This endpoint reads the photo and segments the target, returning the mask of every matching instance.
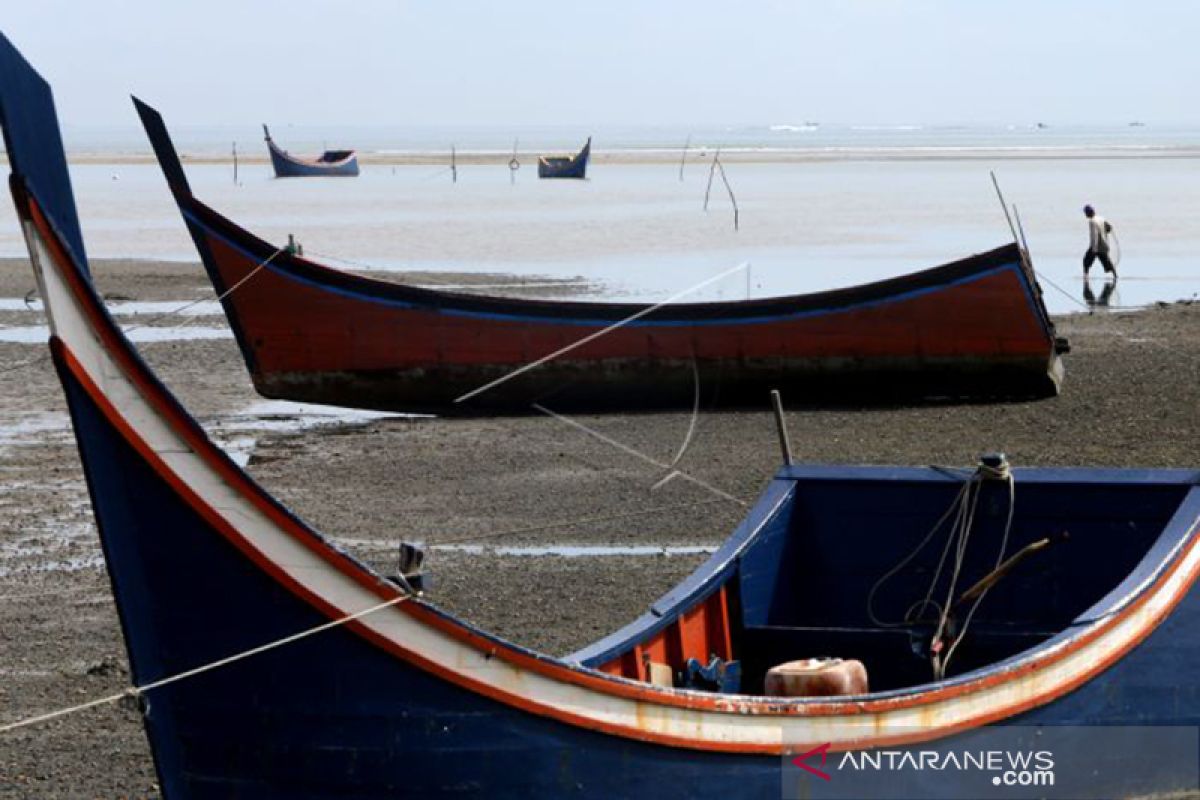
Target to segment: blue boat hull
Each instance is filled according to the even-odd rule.
[[[779,757],[696,752],[608,736],[540,717],[479,696],[394,658],[340,627],[186,681],[148,692],[145,719],[166,798],[381,798],[438,796],[723,798],[777,796],[783,769]],[[144,684],[317,625],[326,621],[222,540],[123,438],[59,361],[114,587],[136,684]],[[1074,693],[1008,722],[1020,724],[1200,724],[1200,696],[1194,681],[1183,680],[1200,660],[1200,604],[1194,590],[1168,622],[1120,663]],[[1147,776],[1130,775],[1130,788],[1145,789]]]
[[[576,155],[568,157],[540,157],[538,163],[538,178],[545,178],[585,179],[590,156],[591,138]]]
[[[276,178],[293,177],[351,177],[360,175],[357,154],[352,154],[344,158],[324,163],[318,159],[311,160],[294,158],[269,143],[269,151]]]
[[[394,658],[341,627],[148,694],[145,719],[166,798],[379,798],[464,796],[511,797],[708,797],[769,796],[780,780],[780,758],[692,752],[595,733],[520,711],[447,683]],[[115,431],[70,373],[60,368],[79,442],[108,563],[116,565],[114,588],[136,684],[143,684],[321,624],[326,620],[255,567],[210,529]]]

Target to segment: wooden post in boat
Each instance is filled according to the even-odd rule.
[[[780,391],[772,389],[771,396],[777,430],[780,442],[784,465],[790,465],[793,463],[792,454],[789,437],[784,416]]]
[[[1014,241],[1019,245],[1020,241],[1006,202],[999,185],[994,171],[990,171],[990,176],[1010,229]]]
[[[1029,250],[1022,222],[1019,213],[1019,208],[1013,203],[1013,212],[1017,227],[1018,232],[1020,236],[1020,245],[1027,255]]]
[[[1008,205],[1003,195],[994,171],[990,171],[991,179],[1005,215],[1014,243],[1016,243],[1020,252],[1023,265],[1031,277],[1034,274],[1027,250],[1022,243],[1022,237],[1018,236],[1017,228],[1014,225],[1012,215],[1010,214]]]

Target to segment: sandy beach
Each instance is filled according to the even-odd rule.
[[[181,328],[180,316],[130,312],[121,323],[163,329],[161,339],[140,346],[148,361],[217,440],[247,465],[252,475],[301,516],[379,569],[390,569],[400,539],[427,544],[432,601],[513,641],[556,654],[565,654],[628,621],[702,560],[729,533],[780,462],[774,427],[768,412],[705,413],[679,467],[702,483],[675,479],[656,489],[663,471],[549,417],[451,420],[345,413],[267,402],[253,392],[232,338],[187,338],[189,329],[220,330],[225,321],[205,306]],[[1056,321],[1072,344],[1062,396],[1042,402],[859,409],[793,409],[787,416],[798,459],[816,462],[969,465],[982,451],[1003,450],[1015,465],[1055,465],[1195,467],[1200,421],[1200,304],[1172,303],[1132,312],[1067,315]],[[13,720],[122,691],[129,684],[125,654],[61,392],[40,344],[0,343],[0,482],[0,722]],[[155,771],[136,711],[123,701],[0,737],[0,798],[155,797]],[[93,263],[98,286],[114,305],[212,299],[199,265],[112,259]],[[669,460],[682,443],[690,421],[686,413],[579,417],[582,424],[659,460]],[[23,259],[0,260],[0,297],[24,299],[34,282]],[[10,303],[0,314],[0,328],[43,325],[41,313]],[[496,283],[507,277],[473,275],[461,280]],[[571,293],[568,286],[536,287],[538,292]]]

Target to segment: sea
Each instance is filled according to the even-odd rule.
[[[299,240],[308,256],[333,266],[380,273],[417,271],[579,279],[588,287],[576,297],[655,302],[739,299],[818,291],[905,274],[992,249],[1024,234],[1051,312],[1118,311],[1200,296],[1200,128],[1133,122],[1110,126],[986,125],[845,125],[794,121],[754,126],[671,126],[568,128],[313,128],[282,125],[271,128],[277,143],[299,154],[340,147],[359,149],[364,168],[358,179],[274,179],[259,128],[181,128],[173,132],[194,191],[203,201],[269,241]],[[93,257],[160,259],[195,269],[196,254],[142,134],[135,130],[67,127],[64,133],[88,251]],[[1113,224],[1120,281],[1108,288],[1098,264],[1085,282],[1080,262],[1088,240],[1083,206],[1090,203]],[[537,180],[536,156],[575,151],[592,135],[594,157],[585,181]],[[20,256],[25,250],[9,204],[0,204],[0,256]]]

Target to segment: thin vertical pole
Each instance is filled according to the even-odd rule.
[[[771,396],[775,419],[784,465],[791,465],[793,460],[789,437],[783,410],[780,391],[772,389]]]
[[[1001,204],[1013,238],[1014,242],[1019,245],[1020,241],[1006,202],[999,185],[994,170],[990,174],[997,196]]]
[[[690,133],[689,133],[685,142],[681,156],[678,179],[682,183],[684,179],[684,168],[686,163],[686,159],[692,137]]]
[[[706,189],[703,208],[705,212],[708,208],[712,184],[715,174],[719,157],[720,147],[718,147],[714,153],[713,163],[710,167],[710,172]]]

